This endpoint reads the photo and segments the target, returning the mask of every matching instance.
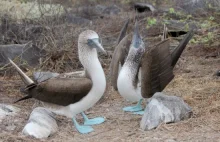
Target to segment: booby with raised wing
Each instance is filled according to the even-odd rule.
[[[123,108],[124,111],[136,112],[138,114],[143,114],[143,109],[141,105],[143,98],[150,98],[154,93],[162,91],[174,77],[173,73],[173,69],[181,54],[185,48],[187,44],[192,37],[194,33],[192,30],[188,32],[180,43],[171,54],[170,49],[169,38],[159,43],[155,46],[151,48],[148,46],[145,47],[145,45],[140,35],[138,29],[138,25],[136,21],[132,40],[130,46],[129,43],[130,41],[126,35],[119,43],[114,51],[111,66],[112,85],[116,90],[118,89],[120,95],[127,100],[134,102],[138,102],[136,106],[131,106]],[[121,70],[118,69],[121,64],[122,66]],[[128,50],[130,52],[124,52]]]
[[[98,58],[97,51],[98,50],[105,52],[100,42],[100,39],[97,33],[91,30],[86,30],[79,35],[78,42],[78,49],[79,59],[83,66],[86,73],[84,77],[71,77],[70,78],[71,74],[61,74],[55,77],[50,78],[39,83],[34,83],[34,81],[29,78],[13,61],[9,59],[10,63],[15,67],[22,79],[26,85],[25,91],[28,95],[16,102],[30,98],[34,98],[43,102],[47,109],[59,115],[63,115],[69,118],[72,118],[75,128],[81,133],[88,133],[94,130],[92,127],[87,125],[99,124],[104,122],[104,118],[100,117],[90,120],[84,115],[83,111],[88,109],[95,105],[103,95],[105,91],[106,87],[106,80],[104,72]],[[81,112],[85,120],[85,125],[79,125],[75,118],[76,114],[80,114]]]

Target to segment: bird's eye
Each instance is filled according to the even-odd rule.
[[[90,39],[87,40],[87,41],[89,45],[92,45],[93,43],[94,42]]]
[[[89,39],[87,41],[89,45],[91,42],[91,40]]]

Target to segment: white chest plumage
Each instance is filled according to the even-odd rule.
[[[125,98],[125,99],[130,101],[135,102],[139,101],[142,97],[141,96],[140,85],[136,85],[138,86],[136,88],[133,84],[132,77],[133,75],[130,67],[129,69],[129,66],[125,66],[127,65],[123,66],[121,71],[120,72],[118,77],[117,84],[118,90],[121,96]]]
[[[106,80],[104,72],[100,63],[98,59],[96,58],[90,59],[91,62],[85,69],[88,71],[91,78],[93,84],[91,89],[89,93],[77,103],[71,104],[65,107],[62,107],[58,109],[50,109],[54,112],[58,114],[64,115],[71,118],[72,117],[79,113],[80,113],[90,108],[96,103],[98,102],[98,101],[103,95],[105,91],[106,87]],[[86,69],[87,68],[89,69]]]

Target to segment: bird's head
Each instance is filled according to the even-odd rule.
[[[138,24],[136,20],[135,25],[133,36],[132,41],[130,48],[131,55],[133,56],[133,60],[136,62],[139,62],[140,61],[142,56],[145,52],[145,45],[139,32]]]
[[[104,53],[106,53],[106,52],[103,47],[102,44],[101,40],[96,32],[91,30],[87,30],[83,32],[79,35],[79,41],[78,39],[79,44],[83,44],[88,46],[85,46],[91,49],[96,49]]]

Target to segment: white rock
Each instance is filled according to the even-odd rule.
[[[173,96],[168,96],[160,92],[156,93],[154,95],[149,101],[145,109],[145,112],[142,118],[140,125],[141,129],[146,130],[150,130],[154,128],[155,128],[162,123],[166,123],[177,122],[184,119],[188,119],[191,116],[192,112],[191,108],[179,97]]]
[[[0,123],[6,116],[13,115],[18,114],[16,113],[20,110],[19,109],[11,105],[4,104],[0,104]]]
[[[25,126],[22,132],[23,134],[32,136],[36,138],[46,138],[51,135],[58,131],[58,126],[56,122],[55,117],[53,113],[49,111],[44,108],[40,107],[36,108],[35,108],[30,115],[28,122]]]

